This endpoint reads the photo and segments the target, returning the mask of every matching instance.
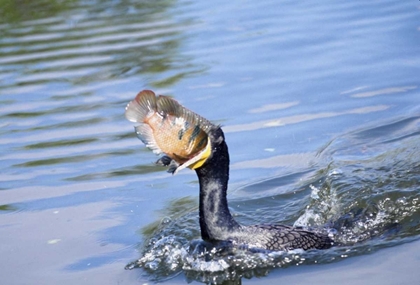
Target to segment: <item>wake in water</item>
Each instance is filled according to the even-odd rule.
[[[303,202],[298,209],[291,193],[265,197],[261,202],[276,200],[282,201],[281,207],[277,206],[266,209],[264,222],[271,222],[280,210],[292,214],[287,219],[295,221],[294,225],[326,231],[339,245],[327,250],[296,250],[287,252],[277,251],[260,251],[234,247],[226,243],[211,245],[200,240],[198,220],[195,202],[183,202],[184,207],[183,214],[171,219],[165,218],[160,225],[148,229],[147,239],[142,248],[142,258],[127,265],[128,270],[140,266],[147,272],[152,280],[162,281],[182,273],[190,280],[195,280],[207,283],[219,284],[228,280],[237,281],[243,277],[264,276],[273,268],[334,262],[349,257],[408,242],[419,237],[420,229],[420,130],[420,118],[414,117],[381,126],[352,133],[334,140],[325,148],[319,152],[315,170],[311,170],[311,176],[304,185],[296,185],[301,177],[297,172],[293,188],[298,188]],[[236,215],[243,216],[252,215],[246,212],[237,212]],[[261,183],[261,187],[270,182],[266,180]],[[282,178],[277,177],[272,179],[277,181]],[[290,221],[279,221],[279,223],[287,223]],[[251,186],[258,188],[258,183]]]

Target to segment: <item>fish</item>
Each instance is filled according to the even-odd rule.
[[[139,124],[135,127],[135,131],[139,139],[150,149],[157,154],[163,154],[169,157],[175,162],[175,168],[170,171],[174,174],[184,168],[195,169],[203,165],[205,161],[211,154],[211,145],[209,135],[209,131],[215,127],[211,122],[183,106],[174,99],[170,97],[161,95],[156,96],[154,92],[150,90],[143,90],[137,94],[134,100],[128,103],[125,112],[125,116],[129,121]]]

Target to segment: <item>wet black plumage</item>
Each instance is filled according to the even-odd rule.
[[[229,156],[228,149],[222,129],[215,125],[209,132],[211,144],[211,155],[206,161],[203,166],[196,170],[200,186],[200,197],[199,212],[201,232],[203,240],[212,242],[225,241],[230,241],[239,246],[245,246],[249,248],[254,248],[270,250],[315,249],[326,249],[331,247],[335,243],[327,235],[310,231],[300,228],[283,225],[256,225],[246,226],[238,224],[233,218],[228,208],[227,197],[227,188],[229,176]],[[165,157],[159,160],[159,163],[167,165],[174,163],[170,158]]]

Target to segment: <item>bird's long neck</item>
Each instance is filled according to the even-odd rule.
[[[227,197],[227,188],[229,176],[229,158],[228,149],[223,136],[223,142],[212,146],[212,154],[203,166],[197,169],[196,172],[199,179],[200,191],[200,196],[199,209],[201,233],[203,239],[212,241],[217,240],[222,240],[226,239],[227,235],[239,227],[238,223],[234,220],[228,208]]]

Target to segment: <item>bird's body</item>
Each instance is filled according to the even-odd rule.
[[[211,242],[228,241],[236,245],[251,248],[271,250],[314,249],[325,249],[332,246],[333,242],[327,235],[285,225],[255,225],[247,226],[241,225],[234,220],[229,210],[227,200],[227,190],[229,175],[229,156],[228,149],[222,129],[200,116],[185,108],[171,98],[161,95],[157,99],[152,91],[145,90],[139,93],[135,99],[128,104],[126,111],[126,117],[131,121],[141,123],[136,128],[136,132],[141,140],[156,153],[162,153],[166,154],[157,162],[170,167],[169,171],[173,173],[183,168],[188,167],[196,171],[200,184],[199,212],[201,235],[203,240]]]

